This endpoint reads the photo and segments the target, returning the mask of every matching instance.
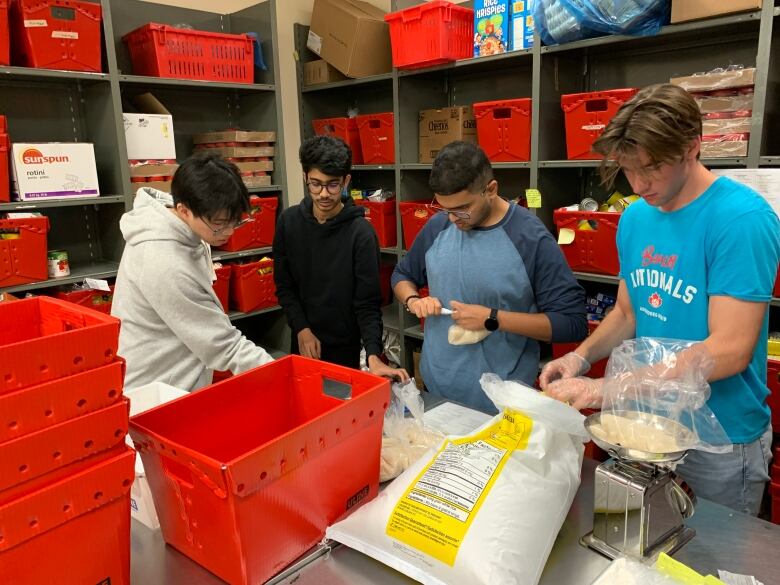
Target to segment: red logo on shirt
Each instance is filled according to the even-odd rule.
[[[655,292],[648,298],[648,302],[652,307],[657,309],[658,308],[663,304],[663,300],[657,292]]]
[[[656,254],[654,246],[650,245],[642,252],[642,266],[655,265],[660,265],[673,270],[678,259],[678,255],[668,255]]]

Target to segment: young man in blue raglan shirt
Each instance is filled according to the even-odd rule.
[[[696,102],[686,91],[672,84],[646,87],[620,109],[593,147],[617,164],[601,167],[608,184],[621,169],[641,200],[631,205],[620,219],[617,241],[621,270],[617,305],[594,333],[573,352],[546,365],[540,377],[541,387],[548,393],[579,408],[600,406],[602,381],[581,377],[594,362],[607,356],[623,340],[635,337],[655,337],[700,341],[676,357],[679,365],[698,353],[714,359],[714,371],[710,374],[711,394],[708,404],[733,443],[733,451],[722,455],[690,450],[676,470],[699,496],[754,515],[758,513],[768,475],[771,440],[770,411],[766,402],[768,306],[780,256],[780,220],[766,201],[755,191],[726,177],[715,176],[700,161],[702,118]]]
[[[412,247],[395,269],[392,280],[395,295],[412,314],[426,319],[421,371],[427,388],[432,392],[486,412],[496,412],[495,408],[480,387],[479,377],[488,371],[508,380],[518,380],[533,386],[537,377],[539,361],[539,341],[569,342],[583,339],[587,332],[583,290],[575,280],[555,240],[539,219],[527,210],[501,199],[488,157],[476,144],[464,142],[454,142],[441,149],[433,164],[429,184],[435,196],[432,206],[440,212],[431,218],[416,238]],[[478,343],[453,345],[448,342],[448,330],[454,323],[469,331],[491,332]],[[418,289],[427,284],[431,295],[420,299]],[[442,314],[442,307],[453,310],[451,315]]]

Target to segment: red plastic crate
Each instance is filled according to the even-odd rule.
[[[109,406],[118,401],[122,395],[124,372],[124,361],[118,360],[110,364],[6,394],[0,396],[0,443],[19,438]]]
[[[0,231],[12,236],[19,236],[15,239],[0,239],[0,287],[6,287],[33,282],[47,280],[48,276],[47,257],[47,234],[49,230],[49,221],[47,217],[33,217],[22,219],[0,219]]]
[[[383,264],[380,268],[379,276],[380,282],[380,288],[382,296],[382,305],[385,306],[391,304],[394,297],[391,285],[391,280],[395,265]]]
[[[93,72],[102,72],[101,36],[102,32],[102,9],[100,3],[72,0],[14,0],[11,4],[11,16],[14,64],[31,67]],[[45,26],[25,26],[30,21],[45,22]]]
[[[594,92],[562,95],[561,104],[565,117],[566,142],[568,159],[600,159],[604,157],[591,151],[592,144],[603,131],[608,123],[617,112],[621,106],[639,91],[635,88],[626,88]]]
[[[299,356],[287,356],[133,417],[130,433],[140,453],[166,542],[233,585],[265,582],[322,539],[326,527],[377,495],[383,418],[389,397],[389,382],[371,374]],[[325,394],[325,379],[351,385],[350,399],[343,400]]]
[[[225,244],[218,248],[224,251],[237,251],[272,245],[275,233],[276,217],[278,197],[263,197],[251,196],[250,201],[250,217],[254,220],[238,227],[233,233]]]
[[[314,119],[312,122],[315,135],[327,135],[337,137],[344,141],[350,148],[352,152],[352,163],[356,165],[363,164],[363,157],[362,150],[357,122],[355,118],[340,117],[338,118]]]
[[[254,47],[252,37],[246,34],[229,34],[183,29],[156,23],[149,23],[125,35],[122,40],[127,44],[131,57],[133,72],[137,75],[160,77],[243,83],[254,83]]]
[[[10,158],[11,144],[8,134],[0,133],[0,202],[10,202]]]
[[[772,426],[775,433],[780,433],[780,360],[768,359],[767,370],[767,384],[770,394],[767,398],[767,402],[772,412]]]
[[[769,485],[769,492],[772,500],[771,503],[771,523],[780,524],[780,483],[773,481]]]
[[[427,221],[436,213],[428,207],[429,201],[413,201],[411,202],[399,202],[403,230],[404,246],[406,250],[411,249],[414,240]]]
[[[0,65],[10,65],[10,34],[8,12],[8,0],[0,0]]]
[[[269,259],[241,264],[232,264],[231,269],[231,278],[229,295],[230,301],[230,308],[244,312],[275,306],[279,303],[275,293],[274,272],[263,274],[261,270],[273,269],[273,260]]]
[[[0,444],[0,491],[25,483],[66,465],[108,449],[122,442],[127,433],[129,406],[129,400],[122,400],[104,408]]]
[[[225,265],[215,270],[217,278],[214,282],[213,285],[214,290],[225,312],[228,313],[228,307],[231,269],[231,265]]]
[[[773,462],[770,469],[770,475],[772,483],[780,484],[780,463]]]
[[[478,141],[490,160],[494,162],[521,161],[530,161],[531,115],[532,106],[530,97],[514,99],[475,103],[473,108],[476,121]]]
[[[105,314],[111,314],[112,300],[115,288],[115,285],[109,285],[110,291],[105,291],[90,289],[85,290],[63,291],[56,292],[56,298],[79,305],[87,307]]]
[[[47,476],[37,483],[36,488],[13,498],[1,497],[0,509],[0,583],[19,585],[39,585],[46,583],[61,585],[78,585],[93,584],[130,585],[130,487],[134,478],[135,452],[124,446],[110,457],[76,466],[53,481]]]
[[[573,343],[552,343],[552,355],[553,359],[557,359],[574,350],[580,345],[580,341]],[[608,359],[603,359],[593,364],[586,376],[593,378],[601,378],[605,376]],[[600,323],[599,321],[588,321],[588,335],[593,333]]]
[[[374,228],[377,234],[380,247],[395,247],[397,243],[396,220],[396,213],[395,200],[391,200],[380,202],[376,202],[365,200],[355,200],[355,204],[366,209],[365,216]]]
[[[474,11],[443,0],[434,0],[423,4],[385,15],[385,21],[389,23],[392,51],[393,65],[398,68],[420,68],[471,57],[473,53],[474,33]]]
[[[56,299],[45,297],[34,297],[7,303],[0,303],[0,395],[30,386],[112,363],[115,359],[118,342],[119,320],[113,317]]]
[[[556,209],[554,213],[554,220],[559,232],[563,229],[569,229],[574,231],[574,241],[570,244],[560,246],[567,261],[572,270],[613,275],[617,275],[619,271],[619,262],[616,245],[616,236],[618,224],[621,214],[613,212],[596,212],[570,211],[563,209]],[[586,230],[578,229],[580,222],[585,220],[597,222],[596,229]]]
[[[394,115],[391,111],[386,113],[358,115],[356,120],[359,132],[364,164],[393,164],[395,160],[394,121]]]
[[[776,297],[780,297],[780,266],[778,269],[777,278],[774,287],[773,292],[773,296]]]

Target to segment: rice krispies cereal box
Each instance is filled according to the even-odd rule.
[[[510,10],[511,0],[474,0],[474,56],[479,57],[503,53],[509,51]]]

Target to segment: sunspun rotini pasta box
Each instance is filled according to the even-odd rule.
[[[493,55],[507,52],[509,48],[510,12],[511,0],[474,0],[474,57]]]
[[[93,143],[14,143],[13,148],[13,169],[20,201],[29,201],[47,199],[69,199],[95,197],[100,194],[98,183]]]

